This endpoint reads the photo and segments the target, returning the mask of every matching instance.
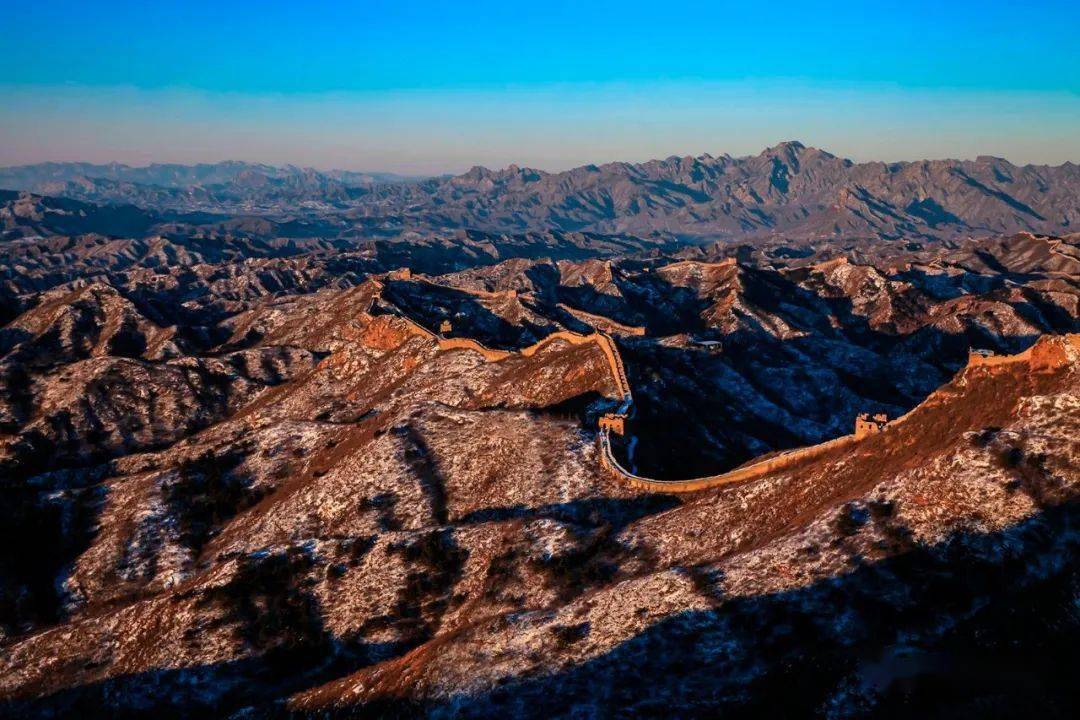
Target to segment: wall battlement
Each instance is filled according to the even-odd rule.
[[[733,257],[724,259],[717,261],[693,260],[693,259],[680,260],[663,265],[657,268],[657,272],[661,272],[683,267],[714,268],[728,268],[733,267],[737,264],[737,260]]]
[[[969,350],[967,367],[982,366],[995,366],[1027,361],[1030,356],[1030,349],[1019,354],[1015,355],[999,355],[990,351],[976,350]]]
[[[890,422],[883,414],[870,415],[863,413],[856,421],[855,433],[815,445],[793,450],[717,475],[681,480],[661,480],[638,476],[620,465],[612,451],[609,432],[601,427],[600,435],[600,461],[605,470],[618,480],[651,492],[693,492],[752,480],[783,470],[788,469],[837,449],[848,449],[871,436],[884,432],[902,423],[913,414],[913,410]],[[1029,349],[1015,355],[981,355],[967,366],[1000,366],[1017,363],[1028,363],[1031,372],[1054,372],[1066,366],[1080,364],[1080,333],[1060,336],[1045,336]],[[919,407],[936,401],[933,393]]]
[[[1055,336],[1044,336],[1026,350],[1020,353],[1009,355],[1000,355],[987,351],[973,350],[969,351],[967,367],[992,367],[1027,362],[1035,372],[1051,372],[1075,361],[1080,354],[1080,333]]]
[[[621,403],[617,411],[602,415],[598,420],[600,463],[604,470],[617,480],[647,492],[692,492],[744,482],[788,469],[836,450],[847,449],[867,438],[884,432],[908,419],[910,412],[890,422],[884,414],[860,414],[855,423],[854,433],[811,446],[790,450],[721,474],[681,480],[663,480],[639,476],[624,468],[615,457],[611,445],[610,434],[624,435],[626,421],[632,412],[633,398],[621,356],[613,339],[605,333],[597,331],[587,335],[566,331],[554,332],[534,344],[516,351],[492,349],[470,338],[448,338],[431,332],[407,316],[398,315],[412,333],[435,341],[439,350],[465,350],[477,352],[490,362],[497,362],[513,356],[531,357],[547,344],[560,340],[576,345],[595,343],[605,355]],[[995,366],[1027,362],[1032,372],[1051,372],[1080,361],[1080,333],[1061,336],[1045,336],[1025,352],[1014,355],[996,355],[978,352],[970,352],[967,367]],[[369,312],[380,296],[383,287],[380,281],[373,279],[375,289],[368,305]]]
[[[596,344],[604,354],[608,367],[616,386],[616,396],[621,401],[620,412],[626,413],[632,401],[629,383],[617,348],[611,337],[603,333],[596,332],[585,335],[566,330],[553,332],[532,345],[513,351],[490,348],[475,340],[463,337],[447,337],[434,333],[404,314],[396,314],[406,325],[406,329],[416,335],[434,340],[440,350],[465,350],[478,353],[490,362],[498,362],[513,356],[531,357],[548,344],[560,340],[567,342],[573,345]],[[383,288],[382,282],[374,281],[375,288],[368,306],[369,313],[379,296]]]
[[[648,492],[694,492],[752,480],[795,466],[833,450],[847,448],[859,442],[855,435],[848,435],[816,445],[789,451],[773,457],[720,474],[683,480],[662,480],[644,477],[632,473],[621,466],[612,451],[608,432],[600,432],[600,459],[602,467],[616,479]]]
[[[622,334],[634,336],[644,336],[646,332],[646,327],[626,325],[607,317],[598,315],[569,306],[563,303],[558,303],[557,307],[580,321],[589,325],[595,329],[605,327],[615,334]]]

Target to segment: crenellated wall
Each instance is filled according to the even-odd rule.
[[[601,316],[561,303],[557,303],[557,307],[580,321],[597,329],[605,329],[615,334],[621,334],[635,336],[644,336],[646,332],[646,327],[625,325],[609,318]]]
[[[793,467],[837,449],[843,449],[854,445],[860,440],[853,435],[844,436],[823,443],[782,453],[762,461],[741,467],[721,474],[682,480],[661,480],[635,475],[621,466],[611,450],[610,437],[605,431],[600,434],[600,457],[602,466],[616,479],[629,484],[639,489],[651,492],[694,492],[752,480]]]
[[[974,351],[969,352],[967,367],[991,367],[1022,362],[1028,362],[1035,372],[1052,371],[1072,362],[1080,353],[1080,334],[1067,334],[1058,336],[1044,336],[1025,351],[1010,355],[986,354]]]
[[[606,471],[619,481],[648,492],[693,492],[748,481],[791,468],[835,450],[850,448],[867,437],[883,432],[907,419],[910,412],[890,422],[881,414],[872,418],[863,414],[856,421],[854,434],[806,447],[787,451],[768,458],[721,474],[681,480],[662,480],[639,476],[622,467],[612,452],[610,433],[623,434],[633,403],[632,394],[620,354],[614,341],[609,335],[599,332],[584,335],[568,331],[557,331],[537,342],[516,352],[489,348],[474,340],[460,337],[448,338],[433,333],[406,316],[401,315],[408,329],[414,333],[434,340],[440,350],[464,350],[477,352],[490,362],[499,362],[515,355],[530,357],[548,344],[560,340],[576,345],[595,343],[605,355],[621,403],[616,412],[604,414],[599,421],[600,464]],[[1015,355],[987,355],[971,352],[967,367],[991,367],[1026,361],[1034,372],[1049,372],[1080,360],[1080,333],[1062,336],[1044,337],[1028,350]],[[383,285],[374,279],[375,289],[369,310],[381,291]],[[923,402],[933,402],[933,395]]]
[[[471,338],[457,337],[444,337],[432,332],[406,315],[395,315],[405,323],[408,330],[415,334],[435,341],[440,350],[465,350],[475,352],[483,356],[488,362],[498,362],[514,356],[531,357],[548,344],[561,340],[574,345],[595,344],[600,348],[604,355],[616,386],[617,396],[622,402],[622,407],[628,408],[631,401],[631,391],[621,359],[614,341],[604,333],[596,332],[585,335],[566,330],[553,332],[534,344],[515,351],[502,350],[490,348]],[[376,280],[374,293],[368,307],[369,312],[383,287],[382,283]]]
[[[751,480],[793,467],[831,451],[851,447],[868,437],[883,432],[903,422],[912,415],[912,411],[890,422],[881,415],[870,417],[864,414],[856,420],[856,433],[815,445],[793,450],[717,475],[681,480],[660,480],[638,476],[621,466],[612,451],[609,432],[601,427],[599,442],[601,465],[617,480],[649,492],[693,492]],[[1045,336],[1029,349],[1016,355],[988,356],[972,353],[967,367],[991,367],[1027,362],[1032,372],[1054,372],[1065,366],[1080,362],[1080,333],[1061,336]],[[935,392],[920,405],[936,402]]]
[[[468,350],[479,353],[488,361],[493,362],[503,360],[511,356],[513,353],[503,350],[492,349],[485,346],[478,342],[468,338],[437,336],[436,341],[440,350]]]
[[[981,366],[989,366],[1004,365],[1019,362],[1025,362],[1030,358],[1031,348],[1019,354],[1013,355],[984,354],[974,351],[969,351],[967,367]]]
[[[621,356],[613,339],[604,333],[596,332],[585,335],[568,331],[557,331],[537,342],[515,352],[490,348],[473,339],[458,337],[443,337],[428,330],[408,316],[398,315],[412,333],[435,341],[440,351],[461,350],[476,352],[490,362],[498,362],[513,356],[531,357],[546,345],[560,340],[575,345],[595,343],[604,355],[616,387],[616,393],[622,403],[616,412],[606,414],[599,419],[599,436],[602,466],[617,479],[645,491],[691,492],[756,478],[796,464],[838,447],[844,447],[857,441],[855,436],[851,435],[810,447],[787,452],[757,463],[718,475],[677,481],[651,479],[633,474],[620,465],[611,450],[610,433],[622,434],[625,430],[625,421],[632,405],[632,394]],[[382,286],[377,284],[376,296]]]

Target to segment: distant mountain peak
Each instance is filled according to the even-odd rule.
[[[790,140],[786,141],[782,141],[772,148],[769,148],[766,152],[770,150],[778,151],[783,150],[801,151],[807,148],[807,146],[798,140]]]
[[[305,202],[396,217],[408,225],[451,231],[464,227],[494,233],[559,230],[650,237],[657,232],[689,240],[786,236],[793,240],[828,237],[896,239],[950,238],[1027,231],[1056,235],[1075,227],[1080,216],[1080,173],[1073,162],[1054,167],[1016,166],[1003,159],[981,156],[976,160],[854,163],[797,140],[785,140],[750,156],[676,155],[639,162],[590,164],[552,173],[512,164],[497,170],[477,165],[462,174],[409,182],[408,178],[229,161],[212,165],[165,165],[135,168],[77,163],[0,168],[0,187],[96,203],[129,204],[152,209],[271,215],[294,212]]]
[[[483,166],[475,165],[466,172],[461,175],[462,178],[472,180],[479,180],[494,178],[495,173],[491,170]]]

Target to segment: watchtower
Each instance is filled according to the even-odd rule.
[[[603,415],[599,418],[598,425],[601,431],[607,430],[619,435],[623,435],[625,431],[625,423],[626,415],[617,413],[608,413]]]
[[[854,434],[857,439],[861,439],[871,435],[878,434],[886,427],[888,420],[886,415],[882,413],[875,414],[872,418],[868,413],[862,413],[856,418],[855,425]]]

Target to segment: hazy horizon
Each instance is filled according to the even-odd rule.
[[[660,13],[644,2],[548,3],[541,8],[511,8],[486,0],[463,8],[423,1],[409,4],[326,2],[310,10],[287,3],[234,3],[223,9],[208,2],[138,4],[126,2],[84,3],[66,1],[13,7],[0,34],[0,50],[15,61],[0,67],[0,166],[59,161],[188,164],[232,160],[411,175],[458,173],[474,165],[500,168],[512,164],[556,171],[585,164],[702,154],[748,155],[790,138],[860,162],[1000,156],[1018,164],[1059,164],[1080,158],[1080,8],[1057,0],[1018,10],[1004,1],[977,3],[886,2],[837,12],[825,3],[750,7],[734,3],[687,3]]]
[[[195,166],[240,163],[281,168],[291,166],[300,169],[311,169],[322,173],[343,172],[377,175],[391,175],[406,178],[420,178],[462,174],[476,166],[492,170],[502,170],[512,166],[533,169],[554,174],[589,165],[601,165],[620,162],[643,163],[677,157],[730,156],[736,158],[754,156],[787,142],[798,142],[808,148],[814,148],[857,163],[886,163],[929,161],[974,161],[981,157],[993,157],[1005,160],[1017,166],[1032,166],[1055,167],[1067,164],[1080,164],[1080,161],[1067,158],[1057,162],[1022,162],[995,152],[983,151],[966,156],[872,157],[854,157],[821,144],[794,137],[772,141],[753,150],[736,152],[720,149],[712,149],[688,152],[673,152],[668,154],[630,159],[616,158],[599,161],[587,161],[571,165],[551,168],[510,160],[499,163],[474,163],[437,172],[411,173],[385,169],[381,167],[325,165],[288,161],[272,162],[256,157],[222,157],[218,159],[185,161],[179,160],[138,160],[130,162],[109,158],[91,160],[82,158],[50,159],[25,162],[0,163],[0,168],[6,169],[47,164],[74,164],[107,165],[114,163],[135,169],[159,165]]]

